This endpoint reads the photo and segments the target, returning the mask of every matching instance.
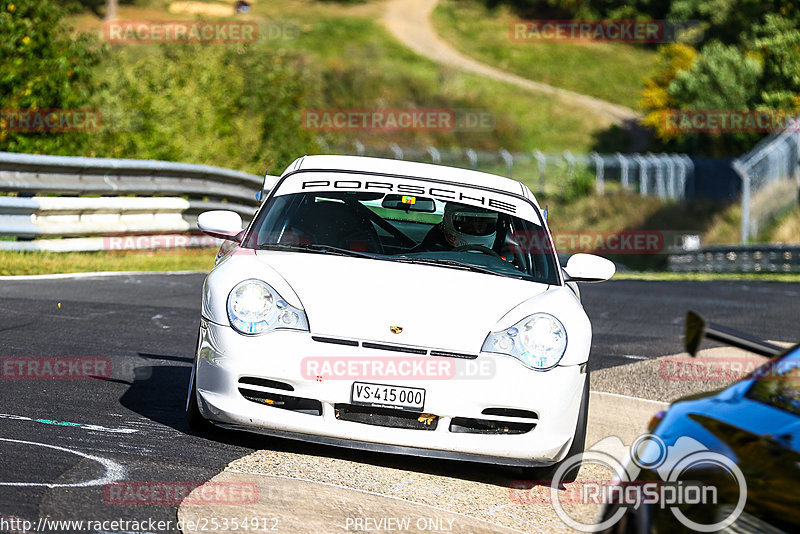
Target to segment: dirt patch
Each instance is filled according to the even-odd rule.
[[[210,17],[227,17],[235,15],[232,3],[208,3],[192,1],[180,1],[178,2],[172,2],[169,6],[168,11],[173,14],[202,15]]]

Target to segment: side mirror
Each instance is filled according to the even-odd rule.
[[[197,219],[197,224],[200,230],[213,237],[235,241],[238,235],[242,230],[242,220],[240,215],[236,212],[224,210],[216,210],[201,213]]]
[[[601,282],[610,279],[615,273],[615,267],[613,263],[607,259],[595,255],[582,253],[573,254],[568,260],[564,269],[568,277],[566,281],[581,282]]]

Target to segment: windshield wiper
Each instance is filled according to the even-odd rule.
[[[394,260],[400,262],[424,264],[443,266],[487,274],[499,276],[508,276],[518,278],[523,278],[525,276],[508,273],[502,273],[483,267],[472,264],[465,263],[454,260],[438,258],[423,258],[395,257]]]
[[[313,252],[333,254],[345,256],[363,257],[372,259],[374,256],[369,254],[321,244],[287,244],[265,243],[258,246],[258,250],[283,250],[290,251]]]

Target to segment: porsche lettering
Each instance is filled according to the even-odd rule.
[[[469,194],[453,189],[431,186],[432,187],[400,183],[396,184],[388,182],[365,180],[329,180],[328,179],[302,181],[301,190],[313,190],[317,189],[324,190],[330,189],[339,190],[354,190],[394,192],[402,194],[433,197],[438,200],[447,201],[471,201],[478,204],[510,213],[516,213],[516,205],[480,194]]]

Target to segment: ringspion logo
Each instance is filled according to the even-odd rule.
[[[679,436],[668,443],[658,435],[642,434],[627,448],[619,437],[610,436],[593,445],[584,452],[568,457],[560,463],[549,483],[527,485],[519,480],[509,486],[509,498],[512,502],[529,503],[549,502],[563,524],[575,530],[588,533],[606,531],[615,525],[629,509],[647,505],[669,510],[680,523],[693,532],[717,532],[733,524],[743,512],[747,498],[747,482],[742,471],[733,460],[722,454],[711,451],[700,442],[687,436]],[[613,504],[617,506],[599,522],[587,518],[575,507],[564,504]],[[683,505],[720,505],[727,513],[698,519],[685,515]],[[732,483],[724,488],[696,480],[695,469],[714,466],[720,474],[714,481],[728,480]],[[586,472],[607,472],[610,476],[608,480],[580,480],[576,483],[562,483],[565,475],[576,469]],[[562,488],[571,484],[571,488],[566,492]]]

